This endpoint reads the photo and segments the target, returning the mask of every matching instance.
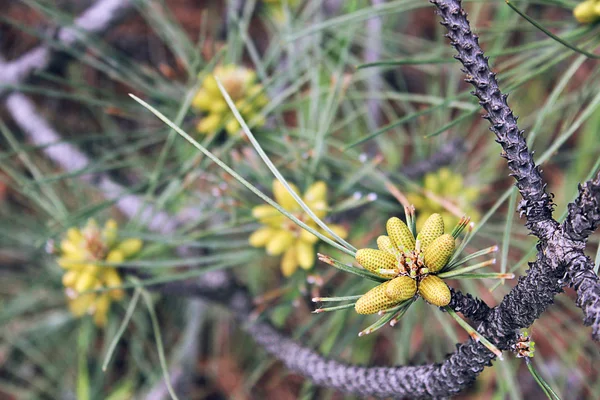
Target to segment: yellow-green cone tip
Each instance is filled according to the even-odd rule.
[[[386,289],[390,281],[387,281],[375,287],[363,295],[355,304],[355,311],[359,314],[375,314],[383,310],[390,308],[399,302],[389,298],[386,294]]]
[[[441,270],[449,261],[455,249],[455,239],[449,234],[444,234],[433,241],[424,251],[424,264],[429,269],[429,273],[435,273]]]
[[[391,241],[388,236],[382,235],[377,238],[377,243],[379,250],[389,252],[387,253],[394,254],[394,247]]]
[[[448,305],[451,299],[451,294],[449,289],[445,282],[440,278],[434,275],[428,275],[420,282],[418,290],[420,295],[429,303],[436,306],[441,307]]]
[[[403,221],[396,217],[392,217],[387,221],[386,228],[389,237],[392,243],[397,250],[404,251],[410,251],[415,249],[415,239],[408,227]]]
[[[416,294],[417,288],[416,281],[408,276],[399,276],[390,281],[387,286],[385,292],[388,298],[397,302],[399,302],[410,299]]]
[[[379,276],[391,280],[392,276],[379,273],[379,269],[397,269],[397,260],[393,255],[385,251],[372,249],[366,248],[368,249],[359,249],[356,253],[356,259],[359,264],[369,271]]]
[[[443,217],[437,213],[433,213],[425,222],[421,230],[417,236],[417,240],[419,240],[421,244],[421,249],[424,250],[436,239],[444,234],[444,224]]]

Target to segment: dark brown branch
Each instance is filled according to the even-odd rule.
[[[483,321],[488,315],[491,309],[483,300],[475,298],[470,294],[464,294],[461,292],[451,288],[452,297],[449,306],[454,310],[461,313],[466,317],[477,323]]]
[[[581,246],[581,251],[576,259],[569,265],[568,274],[568,284],[577,291],[577,305],[584,311],[584,324],[591,326],[593,338],[600,341],[600,282],[598,276],[593,270],[593,262],[583,254],[583,249],[589,235],[595,231],[600,224],[600,171],[595,178],[579,186],[579,194],[576,200],[568,205],[568,214],[562,228],[566,236]]]
[[[600,281],[597,274],[593,270],[593,263],[589,258],[583,255],[580,255],[570,264],[567,277],[569,285],[575,289],[577,293],[577,306],[583,309],[584,315],[584,324],[592,327],[592,335],[596,340],[600,340]]]
[[[568,205],[568,215],[563,225],[566,235],[573,240],[578,241],[585,242],[590,234],[594,232],[598,227],[600,223],[600,171],[595,178],[579,186],[579,194],[576,200]]]

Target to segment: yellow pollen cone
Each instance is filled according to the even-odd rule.
[[[296,201],[281,182],[278,180],[273,181],[273,193],[276,200],[284,209],[289,210],[293,210],[301,208]],[[297,195],[299,193],[298,188],[292,183],[288,182],[288,184]]]
[[[115,242],[117,238],[117,235],[118,225],[115,220],[111,219],[110,219],[106,221],[104,228],[102,232],[103,238],[105,242],[108,247],[112,246]]]
[[[103,280],[106,284],[107,287],[118,287],[122,285],[122,280],[115,268],[106,268],[103,272]]]
[[[425,222],[417,237],[421,244],[421,249],[424,250],[437,238],[444,234],[444,222],[443,218],[440,214],[436,213],[430,216]]]
[[[429,303],[436,306],[441,307],[448,305],[451,299],[451,294],[449,289],[445,282],[440,278],[434,275],[428,275],[420,282],[418,290],[420,295]]]
[[[81,295],[73,299],[68,301],[68,305],[71,313],[77,317],[83,316],[93,304],[96,298],[96,293],[89,293]]]
[[[105,325],[107,321],[107,316],[110,306],[110,297],[107,293],[103,293],[105,294],[100,295],[94,304],[95,309],[94,314],[94,321],[96,325],[101,327]]]
[[[194,97],[192,101],[192,107],[193,107],[200,110],[206,110],[210,109],[210,106],[212,101],[211,97],[207,92],[203,90],[199,90]]]
[[[415,246],[415,240],[407,225],[397,217],[391,217],[387,222],[386,227],[388,235],[392,243],[396,248],[397,250],[404,251],[409,251],[414,250]]]
[[[209,114],[200,120],[196,127],[197,131],[201,133],[211,133],[215,131],[219,128],[221,121],[221,116],[217,114]]]
[[[64,274],[62,278],[62,282],[65,287],[73,287],[77,280],[79,272],[75,270],[69,270]]]
[[[313,245],[310,243],[299,240],[296,243],[297,259],[300,266],[304,269],[309,269],[313,266],[315,259],[315,253]]]
[[[79,293],[83,292],[94,287],[97,282],[97,278],[96,278],[95,274],[91,273],[87,271],[82,271],[78,277],[76,283],[75,281],[74,289]]]
[[[396,257],[389,253],[384,251],[366,248],[368,249],[359,249],[356,254],[356,259],[358,263],[366,269],[375,274],[384,278],[391,279],[393,276],[378,273],[378,269],[395,269],[398,267]]]
[[[111,250],[106,257],[106,262],[111,263],[119,263],[123,262],[125,258],[123,253],[119,250]]]
[[[316,236],[309,232],[304,229],[303,228],[300,232],[299,240],[314,244],[315,243],[319,240]],[[331,225],[330,227],[330,228],[335,231]]]
[[[385,292],[388,297],[392,300],[399,302],[412,298],[416,293],[417,289],[417,285],[415,280],[407,276],[399,276],[399,277],[392,279],[388,284]]]
[[[393,245],[391,241],[388,236],[382,235],[377,238],[377,243],[379,250],[389,252],[387,253],[394,254],[395,250]]]
[[[596,12],[595,7],[595,1],[591,0],[587,0],[577,5],[572,13],[578,22],[586,24],[592,23],[600,19],[600,15]]]
[[[386,281],[372,289],[359,298],[355,305],[355,311],[359,314],[374,314],[387,309],[398,303],[399,302],[389,298],[386,294],[386,289],[390,281]]]
[[[143,244],[142,240],[135,238],[131,238],[123,241],[118,245],[117,249],[122,252],[123,255],[126,259],[138,253],[141,249]]]
[[[269,255],[280,255],[291,246],[294,240],[294,236],[291,232],[283,230],[279,230],[268,243],[266,247],[266,250]]]
[[[228,120],[225,126],[226,131],[230,134],[234,134],[238,132],[241,128],[240,124],[238,122],[235,118],[231,118],[233,119]]]
[[[424,251],[424,262],[430,273],[435,273],[441,270],[449,261],[455,249],[455,239],[449,234],[444,234],[432,242]]]
[[[254,247],[262,247],[266,245],[273,237],[277,233],[276,229],[269,227],[264,227],[257,230],[250,235],[249,240],[250,245]]]
[[[311,185],[307,190],[304,195],[304,201],[308,203],[315,202],[327,202],[327,187],[326,183],[322,181],[318,181]]]
[[[292,246],[285,252],[282,258],[280,267],[283,275],[287,277],[291,276],[297,269],[298,265],[298,261],[296,247]]]
[[[73,243],[76,243],[82,240],[83,238],[79,229],[75,228],[69,228],[66,235],[68,240]]]

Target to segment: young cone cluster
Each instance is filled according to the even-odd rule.
[[[394,217],[387,221],[387,236],[381,236],[377,239],[378,249],[361,249],[356,252],[356,261],[369,271],[388,280],[375,287],[365,294],[355,303],[355,311],[360,314],[374,314],[392,308],[403,301],[411,299],[418,294],[428,302],[439,307],[448,305],[451,298],[450,290],[444,281],[436,275],[447,265],[455,250],[455,238],[449,234],[444,234],[444,224],[443,217],[437,213],[431,215],[424,223],[422,228],[416,239],[406,224],[398,218]]]
[[[299,266],[305,269],[309,269],[313,266],[315,259],[315,245],[318,240],[316,236],[303,229],[287,218],[270,205],[260,205],[253,208],[252,214],[264,225],[250,236],[249,243],[255,247],[265,247],[268,254],[276,256],[283,255],[281,262],[281,270],[284,276],[291,276]],[[311,227],[326,235],[308,215],[307,215],[281,182],[276,179],[273,183],[273,191],[275,199],[281,206]],[[323,219],[327,214],[329,207],[327,201],[327,186],[325,182],[319,181],[309,187],[302,199],[318,218]],[[348,234],[341,225],[329,224],[330,229],[343,238]],[[295,185],[290,184],[295,193],[300,193]]]
[[[442,168],[437,171],[426,174],[424,178],[423,185],[424,193],[411,193],[407,196],[409,201],[419,211],[416,223],[417,229],[422,229],[424,223],[428,216],[434,213],[439,213],[443,218],[445,226],[452,226],[456,224],[459,218],[447,209],[439,200],[446,201],[456,208],[461,214],[466,213],[475,221],[479,219],[479,214],[473,205],[480,193],[479,187],[465,185],[462,175],[453,172],[447,168]]]
[[[120,300],[123,296],[123,291],[118,289],[102,292],[83,293],[90,290],[122,286],[122,280],[116,268],[99,264],[106,263],[120,263],[138,253],[142,246],[142,241],[134,238],[121,241],[117,241],[118,225],[113,219],[107,221],[103,229],[99,228],[94,220],[90,219],[84,229],[70,228],[61,243],[60,248],[61,255],[56,262],[65,270],[62,280],[68,300],[69,309],[75,316],[80,317],[87,313],[92,315],[97,326],[105,326],[110,305],[113,300]]]
[[[230,134],[235,134],[240,130],[240,126],[230,109],[219,88],[215,77],[219,79],[224,88],[231,98],[244,120],[257,126],[264,126],[264,118],[260,116],[260,110],[268,103],[268,99],[264,92],[262,85],[256,82],[256,73],[248,68],[232,65],[217,66],[211,75],[205,77],[200,88],[192,101],[192,107],[198,111],[202,112],[203,116],[196,128],[199,133],[206,134],[215,133],[222,126]]]

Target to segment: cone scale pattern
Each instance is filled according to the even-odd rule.
[[[388,236],[382,235],[377,238],[378,249],[361,249],[356,252],[356,261],[373,274],[388,280],[363,295],[357,302],[355,306],[356,312],[360,314],[373,314],[390,308],[419,294],[428,302],[437,306],[445,306],[450,302],[451,296],[449,288],[441,279],[434,275],[442,270],[448,263],[455,249],[455,240],[453,236],[444,233],[444,224],[442,216],[436,213],[432,215],[426,220],[416,242],[412,233],[406,224],[398,218],[393,217],[388,220],[386,225]]]

